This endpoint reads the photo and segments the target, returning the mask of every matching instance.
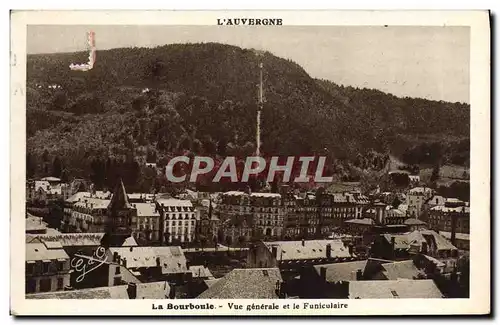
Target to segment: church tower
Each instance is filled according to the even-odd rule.
[[[107,211],[107,215],[105,227],[105,238],[103,238],[103,246],[111,247],[114,246],[121,246],[125,240],[127,238],[131,236],[136,223],[137,211],[133,204],[130,204],[122,180],[120,180],[115,187],[111,201],[108,206]]]

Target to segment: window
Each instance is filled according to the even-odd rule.
[[[58,261],[57,263],[57,267],[58,271],[63,271],[64,269],[64,264],[66,264],[62,261]]]
[[[117,266],[115,269],[115,275],[117,275],[121,274],[121,271],[120,266]]]
[[[48,279],[40,279],[40,292],[47,292],[51,291],[51,280],[50,278]]]
[[[32,293],[36,292],[36,280],[34,279],[28,279],[30,280],[26,281],[26,287],[25,289],[26,293]]]
[[[43,262],[43,273],[48,273],[49,271],[50,262]]]
[[[113,283],[114,286],[120,285],[121,283],[121,277],[115,277]]]
[[[26,270],[27,274],[33,274],[35,269],[35,263],[27,263],[26,266]]]
[[[57,278],[57,289],[59,290],[63,290],[64,286],[64,278],[60,277],[61,278]]]
[[[391,292],[394,298],[399,298],[399,297],[398,293],[394,290],[391,290]]]

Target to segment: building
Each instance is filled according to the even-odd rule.
[[[196,212],[190,200],[181,200],[173,198],[156,198],[156,207],[159,213],[159,218],[158,227],[160,243],[178,243],[191,242],[194,240],[196,227]]]
[[[160,213],[156,203],[133,203],[137,211],[137,228],[134,232],[134,236],[139,242],[148,243],[155,242],[159,242],[161,234],[160,231]]]
[[[325,240],[280,241],[270,242],[260,242],[256,243],[250,248],[247,259],[247,267],[253,268],[264,267],[277,267],[283,271],[288,270],[295,271],[305,266],[328,263],[349,261],[357,258],[353,252],[352,247],[345,244],[340,240]]]
[[[31,294],[26,295],[26,299],[164,299],[169,298],[170,292],[170,285],[165,281],[160,282],[144,283],[130,283],[123,285],[85,289],[63,291],[47,293]]]
[[[81,197],[78,201],[74,202],[71,207],[67,208],[71,211],[68,218],[66,213],[63,222],[63,229],[68,232],[91,232],[95,233],[104,231],[108,212],[108,207],[111,201],[107,199],[103,199],[92,197]]]
[[[372,258],[365,260],[329,264],[315,265],[309,272],[305,273],[301,276],[300,286],[301,290],[300,298],[333,298],[346,299],[349,294],[349,283],[353,281],[379,280],[415,279],[421,277],[422,271],[418,270],[412,260],[397,262]]]
[[[320,217],[321,233],[324,234],[330,234],[336,229],[342,226],[346,220],[357,219],[363,219],[363,211],[365,207],[369,202],[367,197],[357,192],[351,193],[347,192],[341,193],[327,193],[318,193],[317,198],[318,208]]]
[[[409,190],[407,194],[408,214],[410,217],[419,219],[421,217],[423,210],[423,206],[426,201],[433,196],[434,190],[430,188],[426,187],[416,187]]]
[[[196,298],[200,299],[277,299],[286,297],[286,292],[280,272],[279,268],[254,268],[250,269],[234,269],[222,278],[219,279]]]
[[[413,232],[413,231],[424,230],[428,229],[427,225],[424,221],[417,219],[413,218],[409,218],[404,221],[404,224],[408,227],[408,231]]]
[[[55,200],[65,200],[71,196],[71,189],[69,184],[61,182],[60,178],[52,177],[46,177],[39,180],[31,180],[26,183],[26,198],[27,202],[33,203],[46,204],[50,201]]]
[[[385,259],[396,260],[408,259],[411,256],[417,254],[422,254],[441,259],[458,256],[458,249],[442,236],[432,230],[419,230],[417,231],[410,232],[403,234],[380,234],[375,240],[371,248],[372,256]]]
[[[164,281],[180,284],[191,280],[192,274],[188,268],[186,258],[180,246],[170,246],[152,247],[142,246],[140,247],[112,247],[107,250],[107,261],[112,264],[123,267],[131,273],[135,278],[141,282]],[[117,271],[111,273],[113,277],[120,277],[121,272]]]
[[[47,223],[44,222],[42,217],[37,217],[27,213],[26,220],[26,227],[25,232],[28,234],[45,234],[47,231]]]
[[[455,236],[454,245],[459,249],[468,251],[470,248],[470,235],[466,233],[456,233]],[[441,231],[439,231],[439,234],[448,240],[451,241],[451,232]]]
[[[70,273],[71,271],[69,257],[59,242],[42,242],[38,240],[34,240],[26,245],[26,253],[25,257],[26,265],[26,293],[48,292],[64,290],[65,287],[70,285]]]
[[[238,239],[234,236],[243,236],[260,238],[264,237],[271,238],[280,238],[284,233],[285,209],[282,203],[281,195],[276,193],[249,193],[238,191],[229,191],[221,195],[218,207],[218,212],[221,225],[225,237],[232,237],[233,242]]]
[[[444,206],[438,205],[429,209],[428,221],[429,228],[437,231],[454,232],[468,234],[470,231],[470,207],[466,206],[464,202],[458,201],[447,199]]]
[[[418,280],[398,279],[400,280],[372,281],[353,281],[349,283],[349,299],[380,299],[403,298],[444,298],[444,296],[433,281],[434,280]]]

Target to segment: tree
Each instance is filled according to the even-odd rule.
[[[52,168],[52,176],[59,178],[61,177],[63,166],[62,168],[62,163],[59,157],[57,156],[56,156],[53,161]]]
[[[440,164],[438,163],[437,162],[434,166],[430,179],[430,181],[434,183],[435,182],[439,179],[440,169]]]

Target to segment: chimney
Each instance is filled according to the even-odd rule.
[[[128,283],[127,291],[129,299],[136,299],[137,297],[137,285],[134,283]]]
[[[423,254],[427,254],[428,249],[427,246],[427,242],[423,241],[425,242],[422,242],[421,249],[421,253]]]
[[[305,246],[305,241],[306,240],[302,239],[302,246]]]
[[[456,238],[456,227],[457,219],[456,221],[457,215],[451,215],[451,235],[450,240],[451,244],[455,246]]]
[[[115,262],[119,261],[119,257],[118,252],[114,252],[113,255],[113,262]]]
[[[327,258],[331,258],[331,244],[327,244],[326,247],[326,256]]]
[[[161,265],[160,257],[156,257],[156,266],[158,267],[162,266]]]
[[[320,275],[322,280],[326,282],[326,269],[327,271],[326,267],[322,266],[320,268]]]
[[[351,244],[349,244],[348,249],[350,255],[352,256],[353,254],[353,245]]]
[[[130,247],[130,252],[134,251],[133,250],[133,246]]]
[[[128,259],[124,258],[122,260],[122,264],[126,269],[127,267],[127,260]]]
[[[393,235],[391,238],[391,246],[393,253],[395,249],[395,239],[396,239]]]
[[[356,272],[356,280],[362,280],[363,273],[361,269],[358,269]]]
[[[277,258],[277,246],[272,246],[272,254],[275,259]]]

